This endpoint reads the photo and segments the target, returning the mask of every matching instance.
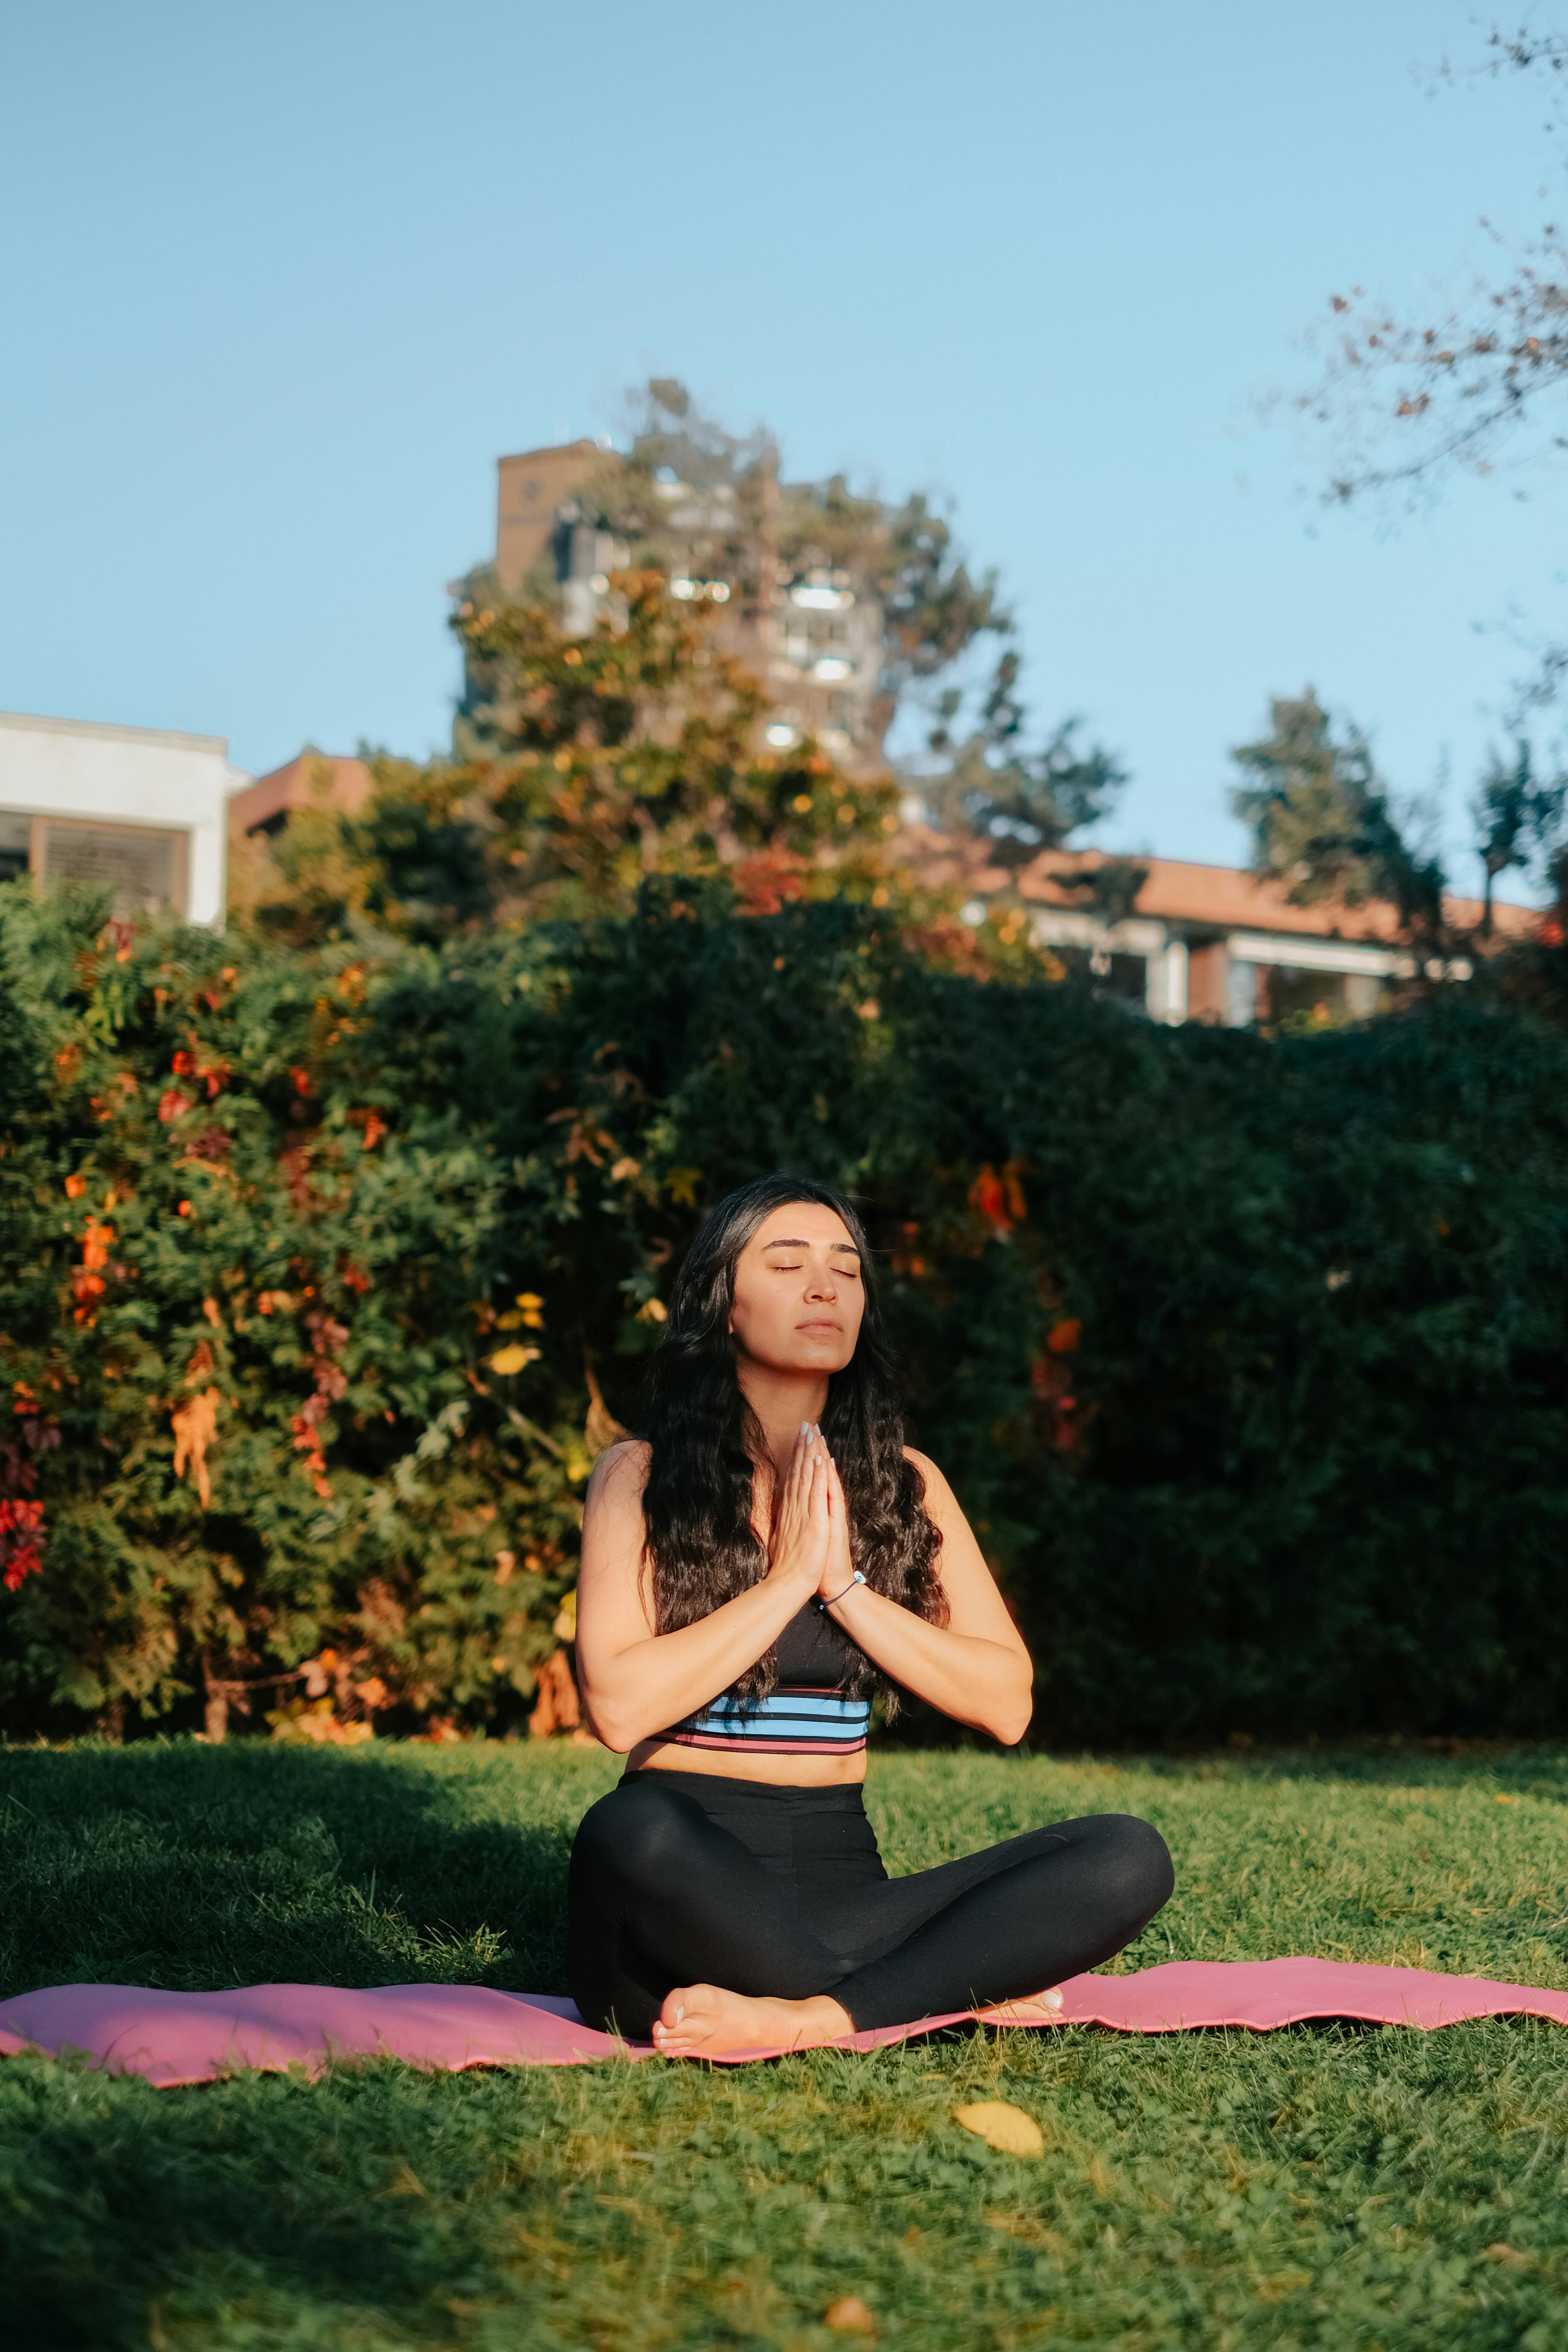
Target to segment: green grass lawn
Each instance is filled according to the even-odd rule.
[[[1568,2032],[1538,2022],[1486,2021],[1432,2034],[1337,2026],[1141,2039],[1094,2032],[949,2035],[861,2059],[826,2052],[730,2072],[655,2063],[433,2077],[388,2063],[165,2092],[46,2060],[0,2060],[0,2337],[13,2347],[378,2352],[391,2347],[826,2347],[857,2340],[823,2324],[839,2298],[859,2297],[885,2344],[917,2351],[1035,2346],[1568,2348]],[[182,1744],[0,1752],[0,1993],[82,1978],[197,1987],[281,1978],[359,1984],[426,1979],[561,1990],[564,1869],[574,1823],[619,1769],[595,1751],[552,1745],[314,1751]],[[1309,1951],[1568,1985],[1568,1756],[1537,1749],[1452,1759],[1411,1748],[1142,1763],[887,1754],[873,1762],[869,1796],[891,1868],[919,1867],[1049,1819],[1105,1809],[1142,1811],[1166,1833],[1178,1864],[1176,1898],[1121,1965]],[[952,2122],[955,2105],[991,2096],[1026,2109],[1046,2134],[1043,2159],[999,2155]]]

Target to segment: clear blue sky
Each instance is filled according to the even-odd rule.
[[[1514,81],[1431,95],[1417,68],[1482,45],[1470,0],[1093,5],[1047,0],[795,0],[793,6],[411,5],[405,0],[271,0],[268,6],[67,4],[9,11],[0,47],[0,707],[224,734],[247,769],[366,739],[418,755],[445,742],[455,681],[442,584],[490,550],[496,455],[615,425],[622,388],[652,371],[676,373],[737,426],[769,422],[795,473],[847,467],[890,494],[932,483],[956,499],[962,534],[1016,597],[1039,719],[1080,710],[1136,774],[1110,837],[1167,854],[1238,858],[1243,838],[1225,810],[1227,746],[1259,729],[1267,695],[1313,680],[1328,703],[1365,724],[1395,785],[1426,787],[1447,755],[1454,816],[1521,656],[1475,624],[1558,617],[1557,492],[1519,505],[1504,484],[1466,487],[1412,525],[1317,509],[1307,452],[1253,415],[1259,391],[1310,373],[1295,340],[1346,281],[1415,299],[1487,261],[1480,214],[1528,233],[1554,166],[1539,92]]]

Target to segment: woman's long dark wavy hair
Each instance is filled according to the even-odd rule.
[[[727,1195],[704,1220],[682,1265],[659,1346],[650,1362],[641,1423],[652,1451],[643,1505],[657,1633],[663,1633],[696,1622],[762,1579],[767,1558],[752,1525],[753,1470],[768,1462],[761,1427],[739,1388],[730,1322],[738,1260],[768,1215],[796,1201],[822,1205],[840,1217],[859,1254],[865,1297],[862,1321],[852,1361],[830,1378],[821,1426],[840,1475],[847,1505],[853,1560],[873,1588],[932,1623],[945,1623],[949,1612],[934,1563],[941,1540],[924,1507],[924,1481],[904,1454],[902,1418],[890,1352],[875,1290],[870,1248],[855,1209],[840,1193],[810,1179],[781,1172],[760,1178]],[[870,1662],[858,1652],[847,1695],[864,1697],[881,1689],[894,1713],[898,1696]],[[740,1696],[763,1696],[776,1682],[776,1655],[772,1649],[733,1685]]]

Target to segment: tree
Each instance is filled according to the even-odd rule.
[[[1297,405],[1333,431],[1339,445],[1327,495],[1342,504],[1374,492],[1432,493],[1456,470],[1491,475],[1510,443],[1517,444],[1521,466],[1555,464],[1565,444],[1563,404],[1568,368],[1568,236],[1549,222],[1500,283],[1479,284],[1470,303],[1436,319],[1407,315],[1371,302],[1362,288],[1330,298],[1335,329],[1321,380]],[[1484,876],[1483,937],[1491,937],[1493,888],[1498,875],[1547,851],[1562,808],[1563,790],[1532,777],[1529,747],[1521,740],[1512,770],[1493,754],[1470,805]],[[1568,34],[1492,28],[1480,74],[1537,73],[1552,91],[1554,131],[1568,130]],[[1548,642],[1538,645],[1535,674],[1519,687],[1515,716],[1555,703],[1568,672],[1568,646]]]
[[[1470,302],[1436,318],[1405,315],[1373,301],[1360,286],[1330,298],[1333,332],[1321,383],[1299,399],[1300,409],[1332,429],[1339,446],[1327,488],[1331,499],[1343,503],[1373,491],[1431,489],[1456,470],[1493,471],[1508,441],[1538,431],[1535,457],[1555,457],[1564,444],[1560,408],[1568,374],[1568,238],[1549,223],[1500,283],[1479,284]],[[1549,82],[1558,101],[1556,129],[1563,130],[1562,100],[1568,92],[1568,35],[1492,29],[1482,73],[1535,72]]]
[[[581,516],[621,543],[630,569],[659,571],[666,579],[718,580],[734,595],[737,618],[755,624],[780,593],[818,572],[839,576],[879,607],[884,626],[880,682],[867,752],[875,755],[906,690],[948,668],[984,633],[1005,635],[1013,625],[994,571],[974,576],[951,527],[924,491],[896,504],[852,489],[842,473],[814,481],[781,482],[778,442],[764,427],[740,436],[700,411],[678,379],[656,378],[628,396],[627,446],[608,450],[578,485],[572,501]],[[559,587],[547,565],[523,584],[523,600],[549,607],[559,601]],[[494,578],[479,571],[463,585],[466,601],[494,604]],[[483,720],[467,692],[460,711],[459,747]]]
[[[1100,745],[1080,750],[1075,740],[1082,720],[1065,719],[1039,750],[1029,751],[1024,741],[1028,716],[1019,692],[1022,663],[1011,646],[1002,653],[982,699],[974,727],[956,743],[951,730],[962,701],[956,690],[942,697],[928,742],[930,750],[949,758],[946,772],[922,783],[922,793],[945,827],[968,829],[984,837],[993,861],[1010,870],[1025,865],[1045,849],[1055,848],[1109,812],[1129,779],[1113,756]]]
[[[1511,867],[1522,867],[1551,854],[1568,790],[1568,780],[1539,781],[1533,773],[1533,755],[1528,740],[1518,739],[1511,765],[1493,752],[1479,782],[1472,808],[1485,877],[1482,937],[1490,938],[1493,929],[1493,887],[1498,877]]]
[[[1262,877],[1288,882],[1290,901],[1308,906],[1332,896],[1353,907],[1379,898],[1394,903],[1407,931],[1435,935],[1442,929],[1444,877],[1439,861],[1411,845],[1376,772],[1366,738],[1352,726],[1339,741],[1312,687],[1307,686],[1299,698],[1272,698],[1268,735],[1234,749],[1232,758],[1254,781],[1232,789],[1231,808],[1254,830],[1254,870]]]
[[[898,824],[895,784],[885,772],[847,772],[808,740],[785,758],[764,747],[760,731],[767,698],[744,665],[714,641],[718,609],[708,601],[675,599],[663,573],[644,570],[616,575],[616,596],[588,636],[567,635],[559,607],[530,598],[462,596],[451,618],[465,656],[468,688],[457,756],[421,764],[374,755],[375,792],[355,817],[310,809],[281,836],[270,887],[254,892],[253,919],[268,935],[298,944],[340,933],[354,918],[430,944],[495,919],[626,911],[648,875],[731,876],[745,906],[773,907],[784,898],[886,891],[885,845]]]

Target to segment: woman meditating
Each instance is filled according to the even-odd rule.
[[[1143,1821],[1115,1813],[1055,1823],[918,1874],[887,1877],[862,1797],[872,1696],[910,1691],[963,1724],[1014,1744],[1030,1723],[1032,1665],[955,1498],[934,1464],[905,1445],[866,1237],[848,1202],[808,1179],[774,1174],[737,1190],[710,1214],[687,1255],[650,1376],[646,1436],[602,1454],[588,1489],[578,1599],[577,1656],[584,1697],[598,1738],[630,1757],[624,1779],[581,1822],[570,1868],[570,1990],[584,2020],[684,2057],[816,2044],[867,2029],[976,2008],[1000,2023],[1049,2022],[1060,1979],[1108,1959],[1138,1935],[1170,1895],[1174,1879],[1164,1841]]]

